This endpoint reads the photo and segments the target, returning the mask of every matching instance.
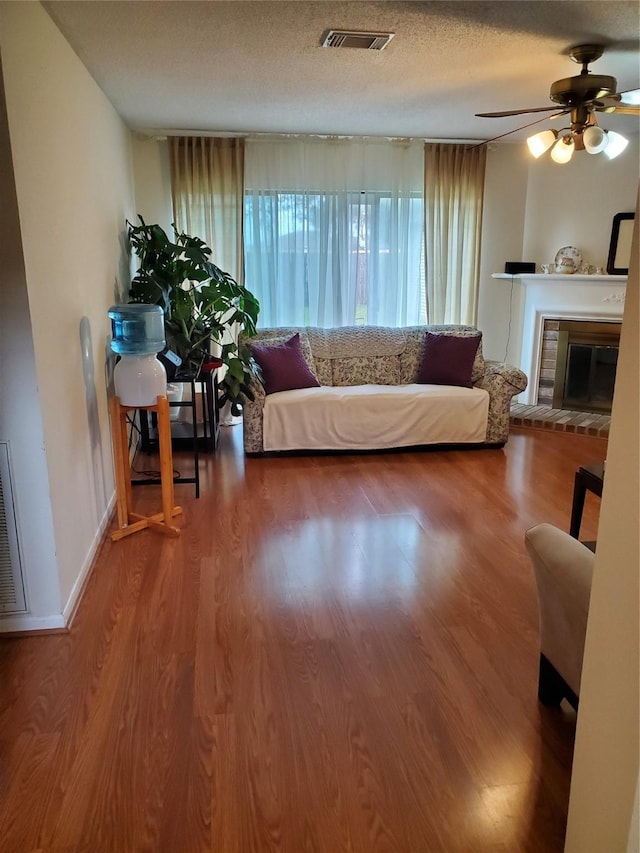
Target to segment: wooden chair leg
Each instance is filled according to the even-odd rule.
[[[559,705],[565,697],[569,703],[576,711],[578,707],[578,697],[546,657],[541,653],[539,667],[538,696],[540,702],[547,707]]]

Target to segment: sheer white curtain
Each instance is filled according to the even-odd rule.
[[[477,319],[477,302],[486,147],[474,148],[453,144],[427,143],[425,147],[424,184],[425,219],[425,270],[427,301],[428,323],[454,323],[475,324]]]
[[[397,326],[424,322],[426,317],[421,275],[423,228],[423,165],[422,142],[405,141],[261,137],[247,140],[245,159],[245,207],[244,236],[246,284],[258,296],[261,305],[260,326],[302,325],[337,326],[360,323]]]
[[[213,249],[212,262],[243,284],[243,243],[242,239],[244,166],[244,139],[216,137],[169,137],[172,195],[174,220],[178,229],[203,240]]]

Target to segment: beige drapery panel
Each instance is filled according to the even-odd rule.
[[[243,284],[244,139],[213,137],[169,137],[171,172],[171,184],[174,220],[178,229],[205,241],[213,249],[212,262]]]
[[[424,193],[425,215],[425,278],[428,323],[461,323],[475,325],[477,317],[480,247],[486,154],[486,147],[472,148],[459,144],[425,143]]]

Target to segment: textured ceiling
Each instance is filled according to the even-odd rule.
[[[590,41],[606,45],[604,56],[592,66],[593,72],[617,77],[619,91],[640,87],[639,46],[640,8],[637,2],[555,0],[476,2],[315,2],[307,0],[202,0],[198,2],[56,0],[42,4],[127,124],[135,130],[157,132],[270,132],[373,135],[451,139],[486,139],[537,119],[538,115],[500,119],[476,119],[473,113],[551,105],[547,94],[553,80],[578,74],[580,68],[567,57],[569,47]],[[395,39],[381,52],[320,47],[324,32],[333,28],[395,32]],[[612,115],[601,118],[602,127],[638,133],[638,117]]]

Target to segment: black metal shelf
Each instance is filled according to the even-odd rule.
[[[196,498],[199,498],[199,452],[214,453],[219,439],[218,384],[214,371],[205,371],[196,376],[173,376],[171,383],[189,384],[190,388],[190,399],[170,402],[170,408],[191,409],[191,423],[176,421],[170,422],[173,449],[192,451],[194,460],[194,477],[174,476],[174,483],[191,483],[195,485]],[[158,452],[159,446],[157,420],[154,414],[144,410],[139,410],[140,422],[140,451],[148,454]],[[161,480],[154,478],[131,480],[133,486],[159,484]],[[203,419],[199,420],[198,403],[199,395],[201,403],[200,412]]]

